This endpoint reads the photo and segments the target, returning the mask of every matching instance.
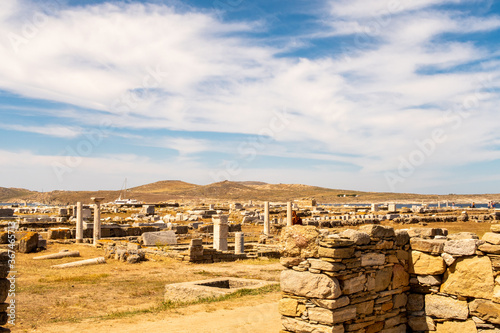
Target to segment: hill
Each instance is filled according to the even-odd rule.
[[[198,185],[176,180],[165,180],[130,188],[124,196],[130,199],[134,199],[148,203],[152,203],[168,201],[246,201],[250,200],[265,201],[285,201],[301,199],[315,199],[320,203],[356,203],[411,202],[415,203],[444,201],[468,203],[473,201],[477,202],[500,201],[500,194],[468,195],[425,195],[406,193],[367,192],[326,188],[322,187],[299,184],[271,184],[255,181],[224,181],[206,185]],[[77,202],[90,203],[90,198],[95,196],[104,197],[104,202],[110,202],[116,200],[120,195],[120,191],[66,191],[36,192],[25,189],[0,187],[0,202],[36,202],[48,204],[73,204]]]

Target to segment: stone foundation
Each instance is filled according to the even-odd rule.
[[[332,233],[309,226],[295,226],[285,228],[282,234],[281,244],[283,252],[281,262],[287,269],[281,273],[281,287],[283,295],[278,307],[282,317],[283,332],[326,332],[335,333],[354,332],[358,333],[451,332],[500,332],[500,225],[492,225],[492,232],[485,234],[482,240],[472,233],[448,235],[446,229],[426,228],[398,230],[378,225],[366,225],[357,230],[348,230],[338,233]]]

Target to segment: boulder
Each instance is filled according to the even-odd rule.
[[[469,257],[459,258],[453,265],[449,267],[444,276],[444,282],[441,286],[440,292],[468,297],[491,299],[493,293],[494,281],[492,267],[490,259],[486,256],[481,257]]]
[[[280,283],[283,292],[295,295],[313,298],[334,299],[338,298],[341,294],[341,289],[338,280],[323,274],[315,274],[305,271],[306,272],[301,272],[293,270],[285,270],[281,272]]]
[[[434,256],[418,251],[413,251],[412,249],[411,254],[410,269],[410,273],[413,273],[421,275],[436,275],[444,273],[446,270],[446,265],[442,257],[438,256]]]

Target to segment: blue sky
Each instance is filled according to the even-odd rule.
[[[492,1],[429,0],[273,1],[222,0],[208,1],[88,1],[54,0],[41,1],[4,0],[0,9],[0,186],[28,188],[34,190],[76,190],[119,189],[125,177],[131,187],[169,178],[200,184],[224,180],[257,180],[273,183],[299,183],[343,189],[423,193],[500,193],[500,115],[497,108],[500,103],[500,4]]]

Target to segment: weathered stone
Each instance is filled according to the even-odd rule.
[[[392,288],[395,289],[405,286],[409,285],[409,275],[406,271],[403,266],[399,264],[394,264],[393,269]]]
[[[486,253],[495,254],[500,254],[500,245],[493,245],[488,243],[484,243],[478,247],[479,250]]]
[[[344,231],[340,234],[344,237],[347,237],[355,243],[353,244],[360,245],[365,245],[370,243],[370,236],[365,232],[363,232],[351,229],[348,229]]]
[[[385,290],[390,285],[393,272],[392,268],[391,267],[387,267],[377,271],[375,275],[375,286],[374,291],[378,292],[379,291]]]
[[[441,286],[441,292],[469,297],[490,299],[492,297],[494,282],[493,273],[490,259],[486,256],[482,257],[466,257],[458,259],[453,265],[449,267],[444,276],[444,282]]]
[[[400,325],[395,327],[384,329],[378,332],[383,333],[407,333],[406,324],[402,324]]]
[[[441,256],[445,262],[447,266],[451,266],[456,260],[456,258],[451,255],[447,253],[442,253]]]
[[[330,272],[343,270],[347,267],[344,264],[340,263],[333,263],[322,260],[316,259],[307,259],[310,264],[310,268]]]
[[[335,247],[333,248],[340,247],[348,247],[354,245],[354,241],[351,240],[346,238],[341,238],[336,234],[332,235],[337,237],[326,238],[321,240],[319,243],[320,246],[329,247]]]
[[[356,311],[357,315],[368,315],[373,313],[374,307],[374,300],[369,301],[355,304],[356,308]]]
[[[289,268],[293,266],[296,266],[301,263],[304,259],[299,257],[281,257],[280,260],[281,265],[285,266],[285,267]]]
[[[420,275],[418,276],[417,277],[418,281],[420,284],[436,286],[441,284],[442,281],[440,276],[428,275]]]
[[[34,232],[28,232],[20,239],[19,244],[19,252],[24,253],[28,253],[36,251],[38,244],[38,240],[39,236],[38,233]]]
[[[495,245],[500,245],[500,234],[498,233],[488,232],[483,235],[482,240],[488,243]]]
[[[384,264],[385,262],[385,255],[381,253],[366,253],[361,256],[361,266],[379,266]]]
[[[410,238],[421,237],[419,238],[431,237],[435,237],[433,236],[437,235],[437,230],[434,228],[409,228],[411,229],[407,230],[408,233]]]
[[[469,303],[470,313],[488,322],[499,325],[500,323],[500,304],[491,301],[491,300],[480,299],[476,299]]]
[[[461,232],[457,233],[448,235],[448,240],[456,240],[473,239],[479,239],[479,238],[476,233],[470,232]]]
[[[404,293],[402,294],[397,294],[393,296],[393,300],[392,300],[394,307],[395,308],[406,307],[408,300],[408,296]]]
[[[408,230],[402,229],[398,229],[400,230],[395,230],[396,241],[396,245],[399,246],[403,246],[407,244],[409,242],[410,238],[409,233],[408,235]]]
[[[492,224],[490,227],[491,232],[500,233],[500,224]]]
[[[394,229],[391,227],[381,226],[383,225],[368,224],[370,225],[364,225],[359,228],[360,231],[365,232],[373,238],[387,238],[394,237],[395,235]]]
[[[177,245],[177,238],[175,232],[170,230],[170,231],[147,232],[144,232],[142,235],[143,242],[145,246],[160,246]]]
[[[335,309],[343,307],[349,305],[350,301],[349,297],[347,296],[343,296],[333,300],[317,299],[311,299],[311,302],[316,305],[320,307],[332,310]]]
[[[427,316],[431,316],[444,319],[453,319],[466,320],[469,312],[467,302],[463,301],[456,300],[449,297],[442,296],[431,294],[427,294],[429,295],[425,295],[425,312]]]
[[[436,330],[435,333],[477,333],[477,329],[476,326],[472,320],[468,320],[463,322],[457,321],[446,321],[442,323],[438,323],[436,326]]]
[[[450,240],[446,241],[444,248],[444,252],[454,255],[463,255],[461,256],[474,255],[476,252],[477,248],[476,244],[477,244],[476,240],[472,239],[464,239],[462,240]]]
[[[281,272],[281,289],[283,292],[290,293],[295,295],[316,298],[333,299],[338,298],[341,294],[341,289],[337,279],[329,277],[323,274],[315,274],[307,272],[300,272],[293,270],[285,270]]]
[[[356,306],[349,306],[335,310],[330,310],[322,308],[317,307],[308,309],[308,315],[310,320],[315,321],[326,324],[334,324],[350,320],[356,318]]]
[[[410,273],[413,273],[423,275],[436,275],[444,273],[446,270],[446,266],[444,260],[439,256],[434,256],[418,251],[411,251]]]
[[[278,305],[278,309],[279,313],[286,316],[290,316],[294,317],[297,316],[297,312],[298,302],[296,299],[288,298],[283,298],[279,301]]]
[[[135,263],[139,263],[141,261],[141,257],[139,255],[133,254],[135,255],[131,255],[127,257],[127,263],[133,264]]]
[[[350,247],[351,248],[333,248],[319,247],[318,252],[319,257],[338,258],[340,259],[345,258],[350,258],[353,256],[354,252],[354,248]]]
[[[281,322],[283,326],[288,332],[301,333],[307,333],[311,332],[316,333],[344,333],[344,329],[343,325],[330,326],[315,324],[313,324],[292,318],[287,317],[283,317]]]
[[[415,331],[434,331],[436,328],[434,321],[431,317],[425,316],[420,316],[418,317],[410,317],[408,320],[408,324],[414,332]]]
[[[283,228],[280,239],[280,249],[285,257],[296,257],[309,258],[318,256],[318,247],[317,240],[319,233],[315,226],[309,226],[296,225]]]
[[[342,293],[346,295],[356,293],[364,290],[365,285],[367,280],[365,275],[364,274],[357,277],[352,278],[341,281]]]
[[[412,250],[435,254],[441,254],[443,251],[445,240],[431,239],[415,238],[411,238],[410,241],[411,246]]]

